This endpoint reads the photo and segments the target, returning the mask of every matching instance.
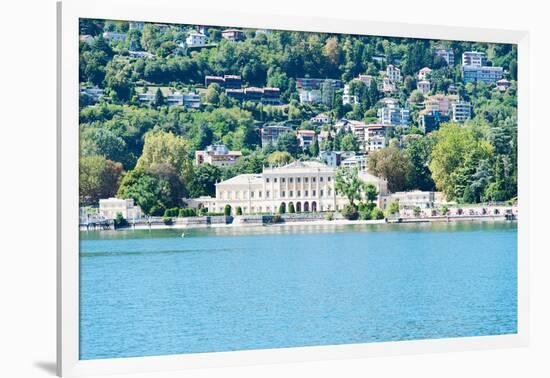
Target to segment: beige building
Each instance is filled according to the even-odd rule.
[[[205,164],[209,164],[217,166],[230,166],[234,165],[237,159],[242,156],[241,151],[232,151],[228,149],[225,145],[218,144],[209,146],[205,150],[195,151],[195,163],[198,165]]]
[[[442,192],[437,192],[414,190],[413,191],[399,192],[392,193],[386,196],[381,199],[381,208],[385,209],[391,202],[398,202],[401,209],[413,209],[417,207],[423,209],[425,209],[437,207],[445,203],[445,198]]]
[[[272,168],[265,168],[261,174],[243,174],[216,184],[216,197],[202,197],[186,201],[189,207],[197,208],[204,207],[214,212],[222,212],[227,204],[231,206],[234,212],[237,207],[241,207],[243,214],[260,213],[276,213],[281,206],[288,210],[291,202],[297,212],[312,212],[341,210],[349,201],[344,197],[337,195],[334,190],[335,167],[331,167],[316,161],[297,161],[284,166]],[[359,177],[365,182],[375,185],[381,196],[387,195],[387,182],[366,172],[359,172]]]
[[[106,219],[115,219],[118,213],[122,214],[125,219],[137,219],[142,217],[142,212],[139,206],[134,204],[134,199],[129,199],[110,198],[106,199],[99,199],[99,215]]]

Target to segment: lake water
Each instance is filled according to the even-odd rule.
[[[290,347],[507,334],[517,333],[517,225],[509,223],[439,223],[415,225],[297,226],[185,230],[185,238],[181,238],[181,230],[81,232],[80,275],[80,359],[94,359]]]

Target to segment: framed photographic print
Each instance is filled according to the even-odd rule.
[[[528,37],[526,32],[395,24],[195,10],[170,1],[150,2],[141,1],[59,3],[58,126],[58,374],[65,376],[145,371],[518,346],[528,344],[527,221]]]

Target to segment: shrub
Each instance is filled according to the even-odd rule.
[[[241,206],[237,206],[236,211],[236,215],[240,216],[241,215],[243,214],[242,209],[242,207]]]
[[[278,209],[278,213],[280,214],[284,214],[286,211],[286,207],[285,203],[281,203]]]
[[[197,215],[195,209],[189,208],[181,208],[183,209],[179,209],[178,216],[181,217],[190,217],[195,216]]]
[[[449,213],[449,209],[447,205],[444,205],[441,210],[441,212],[443,215],[447,215]]]
[[[368,220],[372,219],[372,212],[375,207],[375,204],[371,203],[361,203],[358,205],[359,219],[364,220]]]
[[[288,212],[291,213],[295,213],[295,208],[293,202],[290,202],[288,206]]]
[[[328,212],[324,214],[324,219],[330,221],[334,220],[334,213],[332,212]]]
[[[173,219],[170,217],[164,216],[162,219],[163,223],[166,225],[173,225]]]
[[[389,217],[393,215],[398,214],[400,209],[399,207],[399,203],[395,201],[391,201],[386,210],[386,217]]]
[[[348,204],[346,205],[345,205],[341,212],[344,217],[349,220],[357,220],[359,216],[359,213],[357,207],[353,205],[349,204]]]
[[[122,213],[117,213],[115,219],[114,218],[114,223],[115,229],[128,226],[128,224],[127,220],[123,217]]]
[[[231,215],[231,211],[232,209],[230,205],[228,204],[226,204],[224,208],[224,212],[223,212],[225,216],[229,216]]]
[[[179,209],[177,208],[169,208],[171,209],[166,209],[164,212],[164,217],[177,217],[179,214]]]
[[[371,219],[380,220],[380,219],[384,219],[384,212],[379,208],[374,208],[371,213]]]
[[[413,211],[414,216],[417,217],[420,215],[421,211],[420,206],[419,208],[418,206],[414,208]]]

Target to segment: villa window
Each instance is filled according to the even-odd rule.
[[[285,197],[285,191],[281,191],[281,197]]]
[[[308,197],[309,193],[308,195],[308,190],[306,190],[305,193],[305,197]]]
[[[295,182],[300,183],[301,182],[301,178],[298,177],[296,180],[298,180]]]
[[[284,183],[285,183],[285,178],[281,178],[281,182]]]
[[[316,196],[316,190],[313,190],[312,192],[312,196]]]
[[[319,179],[320,182],[323,182],[324,178],[321,176]]]
[[[289,196],[292,197],[293,195],[293,191],[292,190],[289,192]]]
[[[251,191],[250,194],[250,198],[254,198],[254,191]]]
[[[293,183],[293,178],[289,178],[289,183]]]
[[[301,196],[301,192],[299,189],[297,192],[297,197],[300,197]]]
[[[308,183],[308,179],[306,176],[304,179],[305,184],[306,183]]]
[[[266,191],[266,198],[269,198],[270,194],[270,191]]]
[[[314,176],[312,179],[313,184],[314,183],[316,182],[316,178]]]
[[[331,194],[331,189],[328,189],[328,196],[332,195]]]
[[[329,177],[331,176],[327,177],[327,181],[330,182],[331,182],[331,177]]]
[[[258,195],[261,199],[262,195],[262,191],[259,191],[258,194]]]
[[[277,183],[277,178],[274,178],[273,182],[274,180],[274,183]]]
[[[270,179],[268,178],[266,178],[266,183],[269,183],[270,181]]]
[[[324,193],[324,191],[322,190],[320,190],[320,196],[322,197]]]

